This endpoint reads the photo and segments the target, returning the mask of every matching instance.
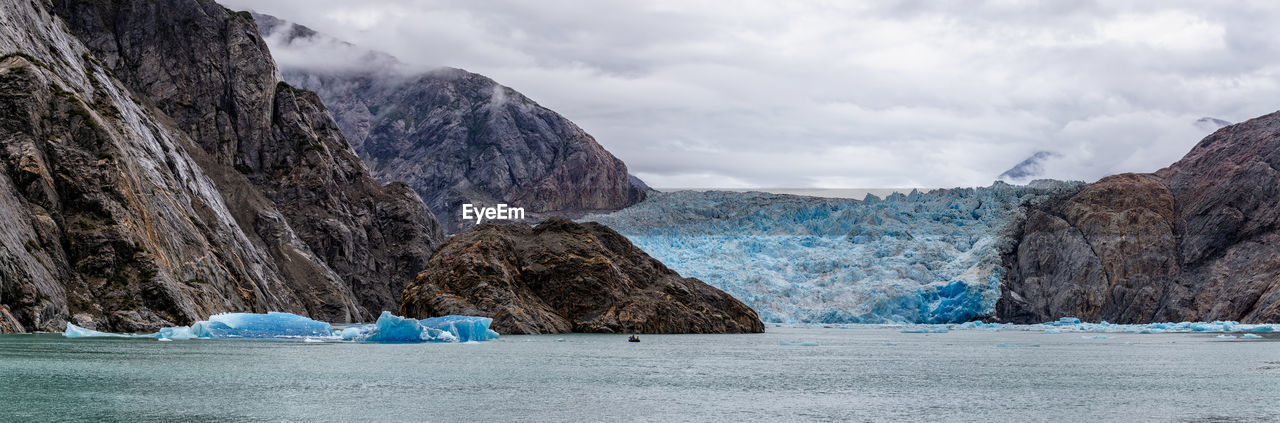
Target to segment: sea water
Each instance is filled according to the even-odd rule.
[[[770,326],[764,335],[641,335],[641,343],[627,343],[625,335],[581,335],[505,336],[484,343],[405,344],[240,340],[197,340],[164,343],[152,339],[66,338],[60,334],[0,335],[0,421],[857,421],[1266,421],[1280,419],[1280,334],[1259,333],[1260,338],[1219,338],[1216,333],[1106,334],[1105,338],[1082,338],[1080,333],[1047,334],[1042,331],[955,330],[945,333],[903,333],[902,327],[802,328]]]

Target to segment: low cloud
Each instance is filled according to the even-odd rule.
[[[1046,177],[1088,180],[1123,171],[1152,172],[1178,159],[1210,130],[1194,123],[1204,115],[1237,122],[1279,109],[1280,41],[1269,35],[1280,14],[1271,3],[1138,2],[965,2],[956,4],[908,1],[872,4],[747,2],[389,1],[348,2],[332,0],[306,2],[229,0],[226,6],[276,15],[365,48],[388,52],[413,70],[452,65],[489,76],[578,123],[655,187],[937,187],[987,185],[1000,173],[1038,151],[1055,151],[1063,158],[1045,163]],[[330,44],[289,50],[273,42],[272,47],[283,66],[339,66],[355,53]]]

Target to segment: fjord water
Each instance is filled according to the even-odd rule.
[[[753,335],[644,335],[640,343],[627,343],[625,335],[566,335],[508,336],[478,344],[426,344],[396,345],[223,340],[160,341],[135,339],[67,339],[55,334],[0,335],[0,421],[743,421],[1263,421],[1280,419],[1280,339],[1268,333],[1261,339],[1223,339],[1214,334],[1107,334],[1105,339],[1087,339],[1076,333],[957,331],[930,334],[900,333],[900,328],[835,329],[770,327],[768,333]]]

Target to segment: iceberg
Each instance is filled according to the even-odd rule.
[[[423,326],[442,330],[451,334],[461,342],[471,342],[492,340],[498,338],[499,334],[489,328],[492,322],[492,318],[470,316],[448,315],[447,316],[428,318],[420,321]]]
[[[462,316],[452,315],[420,320],[396,316],[384,310],[375,324],[350,326],[342,330],[341,335],[343,340],[362,342],[393,343],[444,342],[463,342],[484,341],[498,338],[499,334],[489,329],[492,319],[484,317]]]
[[[108,337],[119,338],[150,338],[155,336],[148,334],[126,334],[102,332],[84,328],[68,323],[63,335],[68,338]]]
[[[188,329],[188,333],[183,333],[182,328],[169,328],[168,337],[178,336],[182,339],[194,338],[283,338],[328,337],[333,335],[330,324],[290,313],[270,312],[266,314],[242,313],[227,313],[211,316],[209,320],[196,322]],[[160,334],[166,334],[163,329]]]
[[[199,321],[190,326],[166,327],[153,334],[122,334],[93,331],[69,323],[63,335],[70,338],[95,337],[148,338],[166,340],[184,340],[196,338],[218,339],[225,338],[277,338],[334,337],[330,324],[290,313],[270,312],[265,314],[245,313],[225,313],[212,316],[206,321]]]
[[[317,342],[340,339],[350,341],[392,343],[427,342],[477,342],[495,339],[500,335],[489,329],[492,319],[483,317],[461,316],[453,315],[419,320],[400,317],[384,311],[375,324],[348,326],[339,335],[335,334],[330,324],[290,313],[270,312],[265,314],[245,313],[227,313],[211,316],[209,320],[197,322],[190,326],[169,327],[152,334],[120,334],[95,331],[69,324],[63,334],[69,338],[104,337],[129,338],[153,338],[162,340],[215,339],[245,338],[250,339],[296,339],[305,342]]]
[[[992,315],[1000,295],[999,282],[1004,275],[999,252],[1014,242],[1002,229],[1024,212],[1019,206],[1072,185],[1066,183],[1020,186],[997,183],[989,187],[939,190],[890,195],[882,199],[869,195],[863,200],[811,197],[754,192],[684,191],[651,194],[643,203],[609,214],[589,215],[580,220],[600,222],[618,231],[647,253],[686,277],[696,277],[722,290],[755,309],[764,322],[847,324],[903,323],[959,324]]]

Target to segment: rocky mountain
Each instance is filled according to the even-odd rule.
[[[1195,125],[1199,128],[1206,130],[1213,131],[1232,124],[1231,122],[1213,117],[1203,117],[1195,120]]]
[[[526,209],[533,221],[551,215],[576,216],[591,212],[616,210],[642,201],[649,189],[627,171],[627,166],[575,124],[512,89],[483,76],[458,69],[446,68],[414,73],[391,56],[353,46],[303,27],[263,15],[257,15],[260,26],[275,51],[291,51],[309,58],[320,56],[341,56],[318,64],[314,58],[294,66],[284,65],[282,77],[293,85],[319,93],[353,146],[381,181],[404,181],[421,195],[449,232],[456,232],[475,226],[461,219],[462,203],[492,205],[503,203]]]
[[[413,191],[402,184],[380,185],[369,175],[315,95],[277,82],[277,70],[249,14],[231,12],[210,1],[27,2],[0,0],[0,53],[0,165],[0,331],[61,330],[69,320],[83,327],[113,331],[144,331],[184,324],[224,311],[287,311],[332,321],[367,320],[396,304],[395,293],[421,269],[441,234],[432,216]]]
[[[524,224],[483,224],[473,231],[454,236],[433,255],[427,270],[405,289],[400,308],[401,314],[413,317],[459,314],[493,317],[492,328],[501,333],[526,334],[576,332],[637,333],[730,333],[761,332],[765,329],[756,313],[738,300],[696,279],[683,277],[652,258],[616,232],[598,223],[577,223],[561,218],[551,218],[534,227]]]
[[[1232,320],[1244,322],[1280,322],[1280,170],[1280,112],[1221,128],[1201,141],[1181,160],[1153,174],[1124,174],[1111,176],[1026,209],[1026,219],[1012,228],[1017,245],[1004,255],[1006,274],[997,308],[998,318],[1015,322],[1040,322],[1067,316],[1121,323]]]
[[[999,175],[997,180],[1013,183],[1024,184],[1036,179],[1045,177],[1044,162],[1062,158],[1061,154],[1048,151],[1039,151]]]

